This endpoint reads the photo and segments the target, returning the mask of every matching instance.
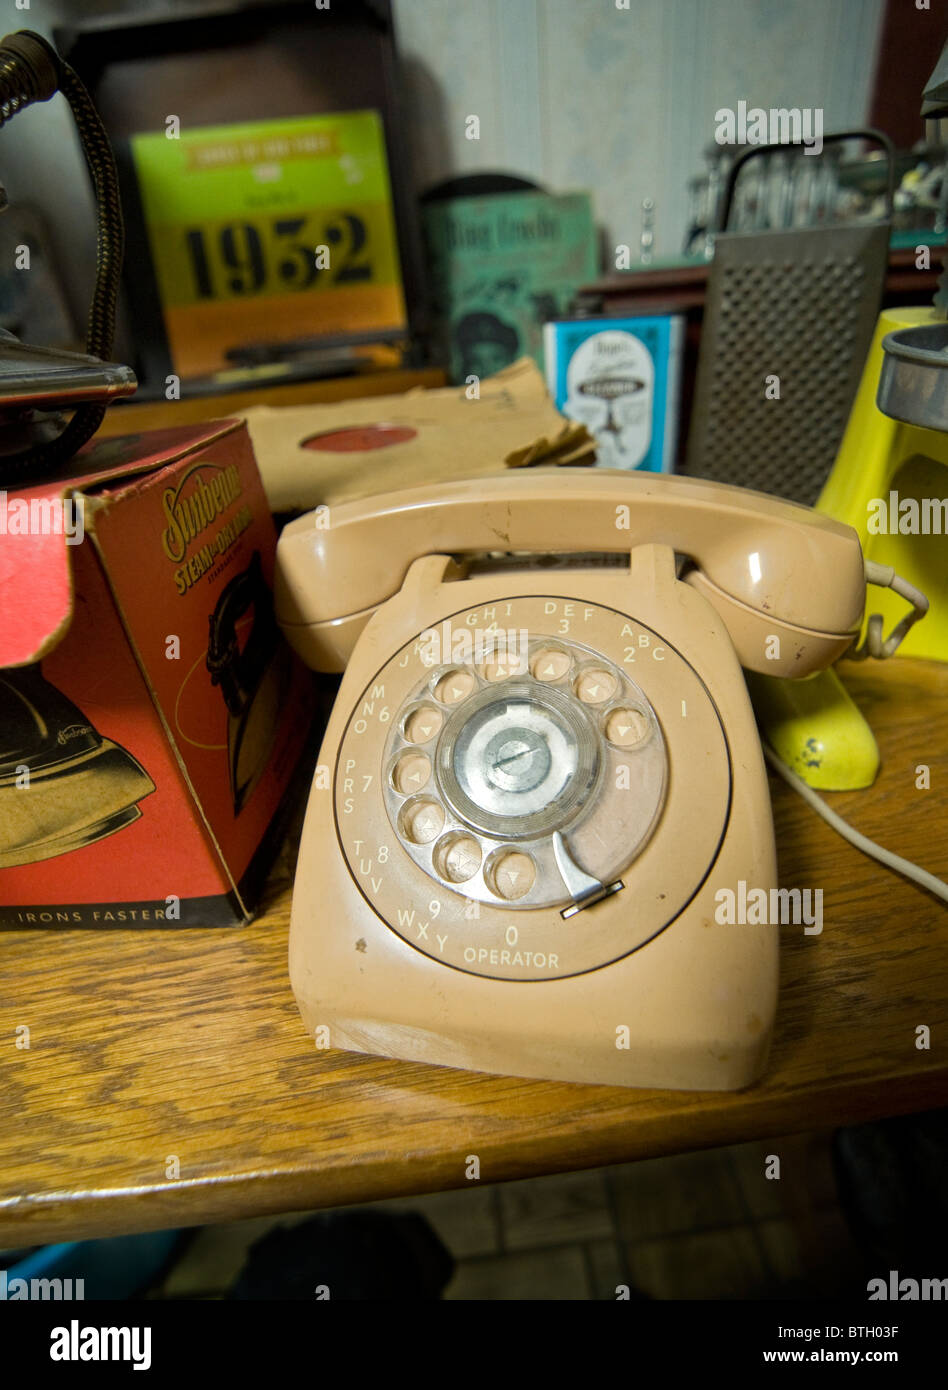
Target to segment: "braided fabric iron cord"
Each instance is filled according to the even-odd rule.
[[[59,89],[71,108],[94,187],[97,207],[97,267],[95,288],[88,315],[86,353],[107,361],[111,356],[124,247],[124,229],[116,168],[107,133],[80,78],[40,36],[25,30],[0,42],[0,128],[28,104],[47,100]],[[59,437],[15,455],[0,459],[0,479],[13,482],[30,472],[50,470],[71,457],[92,437],[104,418],[105,406],[91,403],[78,407]]]

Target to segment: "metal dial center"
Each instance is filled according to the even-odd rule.
[[[551,758],[550,749],[540,733],[524,726],[496,734],[488,743],[485,754],[487,780],[501,790],[523,792],[531,790],[544,780],[550,770]]]
[[[555,709],[532,700],[492,698],[478,708],[457,732],[451,760],[458,787],[473,809],[492,817],[519,817],[542,813],[562,796],[577,772],[578,754],[575,732]]]
[[[502,696],[487,686],[471,697],[447,719],[437,750],[436,777],[442,793],[462,822],[492,836],[522,839],[549,834],[578,815],[592,793],[600,769],[599,740],[594,726],[583,705],[571,696],[528,679],[509,681]]]

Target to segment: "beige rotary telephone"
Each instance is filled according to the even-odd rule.
[[[290,932],[290,977],[307,1029],[343,1049],[498,1073],[618,1085],[721,1090],[747,1086],[765,1066],[777,998],[779,927],[717,923],[716,890],[776,887],[775,845],[765,767],[741,666],[773,675],[804,676],[835,661],[854,644],[863,616],[867,580],[855,531],[806,508],[734,487],[671,476],[561,468],[422,487],[319,510],[288,525],[278,545],[277,614],[290,641],[311,667],[345,673],[321,753],[301,841]]]

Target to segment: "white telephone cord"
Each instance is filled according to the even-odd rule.
[[[857,849],[933,893],[948,904],[948,884],[912,862],[886,849],[859,832],[840,816],[808,785],[791,770],[770,747],[764,744],[763,751],[768,763],[832,828]]]
[[[839,834],[857,849],[924,888],[948,904],[948,884],[912,862],[886,849],[859,832],[840,816],[765,743],[762,749],[768,764]],[[912,605],[912,611],[899,621],[887,638],[883,638],[883,616],[877,613],[869,616],[865,639],[861,645],[846,653],[847,660],[860,660],[870,657],[882,660],[892,656],[912,626],[928,612],[929,602],[925,595],[897,574],[892,567],[865,560],[866,582],[891,589]]]

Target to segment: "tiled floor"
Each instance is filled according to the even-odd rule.
[[[456,1260],[456,1271],[444,1297],[461,1300],[613,1300],[621,1288],[652,1299],[763,1299],[776,1297],[835,1298],[858,1292],[859,1259],[837,1203],[827,1134],[810,1134],[600,1169],[378,1203],[382,1209],[423,1212]],[[205,1228],[196,1234],[153,1298],[218,1298],[234,1281],[253,1242],[274,1226],[307,1220],[308,1212]]]

